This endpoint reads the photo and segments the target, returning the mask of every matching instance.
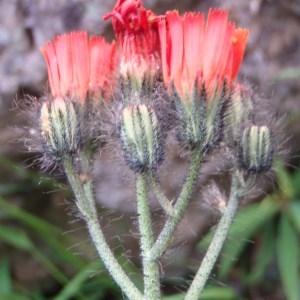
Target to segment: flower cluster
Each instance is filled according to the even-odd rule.
[[[141,0],[118,0],[112,11],[104,16],[104,20],[111,18],[116,37],[116,42],[108,43],[101,37],[88,37],[87,32],[74,32],[56,37],[53,42],[48,41],[41,51],[47,64],[52,98],[42,105],[40,121],[42,133],[45,137],[46,145],[60,156],[65,152],[76,152],[81,143],[75,139],[80,133],[85,121],[79,120],[77,108],[68,102],[85,104],[88,98],[95,102],[112,99],[112,94],[121,94],[113,99],[121,99],[123,106],[123,112],[119,114],[119,134],[128,165],[134,170],[138,172],[156,168],[163,157],[162,135],[159,116],[163,116],[164,112],[158,111],[152,96],[145,100],[144,89],[153,91],[158,84],[164,85],[164,95],[176,111],[177,137],[182,146],[187,149],[198,149],[205,154],[217,147],[224,136],[225,113],[227,109],[232,120],[236,120],[233,130],[227,129],[235,143],[248,143],[250,138],[256,134],[256,139],[265,141],[266,129],[248,128],[241,126],[245,111],[230,108],[243,107],[245,100],[235,94],[241,95],[241,86],[235,82],[244,54],[248,37],[247,29],[236,28],[235,24],[229,21],[228,11],[219,9],[210,9],[206,19],[203,13],[187,12],[181,17],[177,11],[169,11],[159,16],[144,8]],[[91,115],[87,108],[81,108],[83,115]],[[269,164],[270,158],[264,158],[264,170]],[[244,156],[249,152],[250,157],[256,156],[249,150],[243,150]],[[260,144],[258,153],[265,147]],[[250,169],[260,169],[251,164]],[[246,165],[245,157],[241,165]],[[235,104],[235,98],[241,101]],[[235,129],[241,127],[241,132]],[[273,147],[268,144],[265,148]],[[64,148],[64,144],[71,145]]]
[[[209,10],[207,17],[202,13],[190,12],[180,15],[178,11],[168,11],[162,16],[144,8],[142,0],[118,0],[113,10],[104,16],[104,20],[111,19],[116,39],[109,44],[102,36],[90,37],[87,32],[81,31],[60,35],[49,41],[40,50],[47,64],[50,92],[42,98],[38,106],[38,129],[39,143],[43,148],[45,166],[59,165],[64,172],[75,195],[78,209],[85,221],[103,263],[128,299],[161,299],[159,261],[169,245],[194,193],[202,163],[215,153],[227,158],[226,164],[231,183],[224,192],[214,182],[207,198],[212,206],[216,206],[223,215],[206,254],[187,292],[185,299],[198,299],[221,249],[240,200],[252,187],[257,174],[268,171],[272,165],[275,142],[272,129],[267,120],[258,120],[254,109],[255,103],[249,89],[236,80],[244,56],[249,33],[247,29],[238,28],[229,19],[228,11],[214,8]],[[126,274],[108,245],[97,216],[94,187],[93,158],[112,139],[117,139],[128,168],[134,173],[136,181],[136,203],[144,284],[143,295]],[[190,161],[186,176],[177,197],[171,201],[160,184],[158,169],[175,143],[179,145]],[[157,200],[165,214],[165,223],[157,235],[152,231],[153,223],[149,200],[150,195]]]

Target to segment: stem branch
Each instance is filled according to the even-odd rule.
[[[129,299],[136,300],[143,299],[143,295],[141,293],[126,274],[115,257],[106,240],[98,219],[94,196],[92,186],[92,180],[90,179],[84,182],[81,181],[74,168],[71,158],[66,158],[63,162],[64,169],[77,201],[77,205],[87,224],[90,235],[93,241],[98,253],[111,276],[120,287]]]
[[[192,193],[196,184],[201,163],[202,155],[202,151],[196,150],[193,154],[189,171],[185,182],[178,199],[174,207],[174,214],[168,218],[162,230],[152,248],[150,252],[150,256],[154,260],[158,260],[164,251],[167,247],[175,231],[178,224],[182,218],[187,206],[190,199]]]
[[[153,189],[153,191],[158,201],[164,210],[170,217],[174,216],[174,208],[171,202],[166,196],[161,188],[156,176],[153,173],[149,172],[145,175],[147,176],[147,180],[150,182]]]
[[[198,299],[210,275],[213,268],[222,248],[228,233],[229,229],[237,210],[238,206],[239,191],[237,174],[233,174],[232,181],[231,190],[228,202],[223,214],[218,224],[216,231],[200,266],[188,291],[185,297],[185,300],[193,300]]]
[[[138,219],[140,234],[140,242],[141,252],[143,264],[144,288],[144,293],[145,299],[150,300],[156,300],[160,299],[160,294],[159,273],[157,261],[153,261],[149,255],[149,251],[153,245],[154,241],[151,218],[150,210],[149,206],[148,199],[147,183],[144,174],[138,174],[136,180],[137,205]]]

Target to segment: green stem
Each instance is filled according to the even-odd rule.
[[[144,290],[145,299],[150,300],[156,300],[160,299],[160,294],[159,273],[157,261],[153,261],[149,255],[149,252],[153,245],[154,241],[151,218],[150,210],[148,200],[147,182],[145,176],[142,174],[138,174],[136,180],[137,205],[138,219],[140,235],[140,241],[141,253],[143,264]]]
[[[169,216],[174,216],[174,208],[172,204],[169,200],[165,195],[161,188],[161,187],[156,177],[153,173],[149,172],[146,175],[149,182],[150,182],[153,189],[153,191],[158,201],[162,207]]]
[[[207,251],[205,256],[191,285],[185,297],[185,300],[193,300],[198,299],[210,275],[213,268],[222,248],[228,233],[231,224],[236,213],[238,207],[239,189],[239,181],[236,175],[237,174],[233,174],[232,181],[231,190],[229,198],[227,205],[219,222],[216,231]]]
[[[97,214],[92,186],[92,182],[90,179],[84,182],[81,181],[75,170],[71,158],[66,158],[63,162],[64,169],[71,187],[72,188],[77,201],[77,205],[87,224],[90,235],[93,241],[98,253],[107,269],[110,274],[128,298],[133,300],[143,299],[143,295],[132,282],[118,262],[106,241],[104,234],[100,226]]]
[[[192,194],[195,187],[198,176],[202,157],[203,153],[199,150],[193,151],[192,158],[190,168],[185,182],[178,199],[174,207],[174,213],[172,217],[169,217],[164,226],[164,227],[159,235],[150,252],[150,256],[154,261],[158,260],[167,247],[175,231],[178,224],[182,218]]]

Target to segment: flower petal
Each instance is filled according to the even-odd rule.
[[[54,40],[55,50],[57,59],[60,77],[60,91],[62,95],[66,95],[69,91],[73,83],[73,66],[72,55],[71,36],[68,34],[63,34],[65,35],[57,36]]]
[[[88,88],[89,83],[90,65],[90,57],[87,32],[72,32],[71,35],[72,54],[73,74],[74,88],[73,86],[74,91],[70,90],[71,94],[75,91],[80,100],[83,101],[85,100]]]
[[[233,81],[237,75],[238,72],[243,58],[249,34],[249,31],[245,29],[238,28],[235,32],[232,42],[231,52],[230,57],[231,55],[231,64],[227,62],[227,66],[230,68],[231,67],[230,77]]]
[[[49,80],[50,86],[52,93],[54,96],[58,96],[60,92],[60,78],[57,59],[55,48],[52,42],[48,41],[45,46],[40,48],[40,50],[46,62],[49,76]]]
[[[223,10],[215,9],[211,9],[209,12],[205,32],[204,52],[203,57],[203,78],[210,80],[211,77],[215,75],[221,58],[224,42],[226,36],[228,16],[228,12]]]
[[[191,87],[189,89],[194,85],[195,80],[198,73],[202,68],[203,59],[204,41],[204,15],[199,13],[186,13],[183,17],[183,21],[184,55],[184,72],[183,76],[187,78],[190,83]]]

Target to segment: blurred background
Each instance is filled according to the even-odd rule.
[[[55,174],[42,174],[36,166],[31,166],[35,155],[26,153],[15,128],[24,124],[17,107],[26,95],[40,97],[47,88],[46,67],[38,48],[58,34],[75,30],[86,30],[93,34],[101,34],[112,40],[113,36],[110,22],[102,22],[102,16],[113,9],[114,1],[102,0],[14,0],[8,1],[0,0],[0,299],[123,299],[122,295],[108,276],[89,241],[84,224],[77,218],[72,199],[72,195],[65,184],[64,178]],[[258,102],[271,107],[277,117],[284,118],[286,126],[276,134],[283,136],[281,148],[287,153],[284,163],[277,163],[273,178],[262,178],[260,189],[251,200],[245,200],[227,242],[202,299],[277,299],[300,300],[300,246],[299,242],[300,222],[300,173],[299,169],[300,129],[300,0],[201,1],[149,0],[143,3],[159,15],[169,9],[207,11],[211,7],[222,7],[229,10],[231,19],[241,27],[250,28],[250,37],[244,61],[240,71],[239,80],[251,86]],[[103,159],[98,159],[95,174],[97,197],[99,201],[99,215],[109,242],[131,276],[140,285],[142,280],[138,275],[139,262],[134,213],[132,176],[127,177],[126,168],[107,151],[103,151]],[[208,164],[200,176],[198,187],[189,210],[177,233],[177,237],[162,261],[164,291],[169,299],[180,299],[180,292],[184,291],[207,246],[210,236],[208,229],[215,224],[218,214],[199,202],[199,195],[215,165]],[[186,167],[184,159],[170,153],[169,157],[177,167],[163,179],[170,195],[176,195]],[[154,215],[158,228],[164,216],[156,209]],[[133,262],[124,264],[126,258]]]

